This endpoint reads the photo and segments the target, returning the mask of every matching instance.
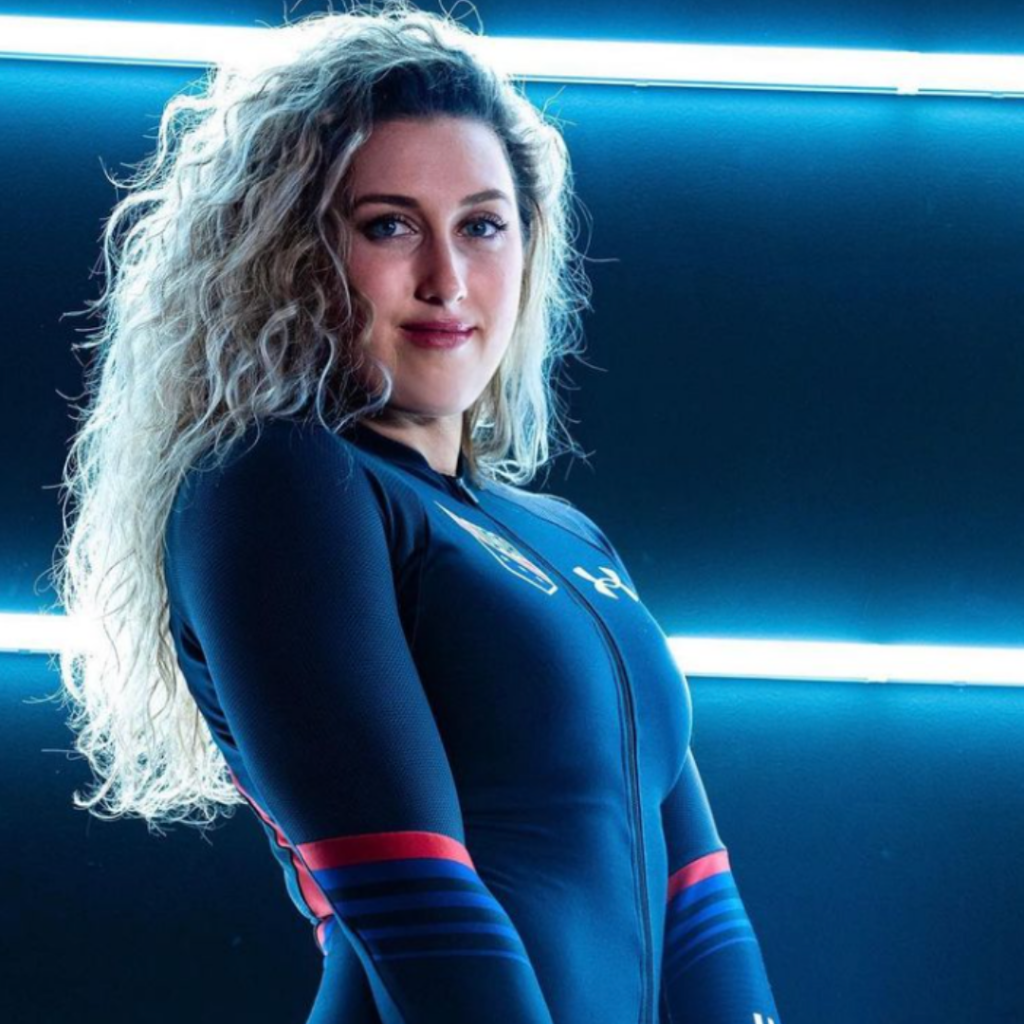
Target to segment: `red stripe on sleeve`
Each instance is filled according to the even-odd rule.
[[[714,875],[731,870],[727,850],[723,849],[696,859],[674,873],[670,876],[667,891],[667,899],[670,900],[681,891],[697,882]]]
[[[297,849],[311,870],[315,871],[369,862],[415,858],[437,858],[455,861],[476,870],[468,851],[462,843],[450,837],[436,833],[420,831],[400,831],[337,837],[298,845]]]

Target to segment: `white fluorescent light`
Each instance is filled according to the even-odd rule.
[[[23,653],[57,653],[67,641],[73,638],[73,629],[67,616],[58,614],[0,613],[0,652]]]
[[[676,660],[685,675],[744,678],[805,679],[839,681],[1016,685],[1024,684],[1024,648],[1011,648],[736,639],[709,637],[671,637],[668,642]]]
[[[702,677],[837,681],[936,683],[999,685],[1024,685],[1024,648],[1003,648],[736,639],[725,637],[675,637],[669,637],[668,644],[681,671],[687,676]],[[0,614],[0,652],[37,653],[57,653],[73,632],[65,615]]]
[[[165,64],[177,66],[203,66],[222,62],[229,53],[249,54],[259,49],[262,55],[270,55],[271,31],[257,28],[180,23],[46,17],[1,16],[0,21],[0,57],[28,59],[133,64]]]
[[[631,42],[471,35],[466,43],[490,56],[499,67],[517,78],[540,81],[694,87],[1014,97],[1024,96],[1024,55],[955,54],[833,48],[744,46]],[[250,56],[261,59],[281,53],[288,29],[174,23],[43,17],[0,16],[0,57],[30,59],[191,66],[244,63]],[[301,31],[294,40],[301,46]]]
[[[485,43],[501,67],[518,76],[542,80],[624,84],[783,90],[876,92],[906,94],[936,93],[993,96],[1024,95],[1024,56],[939,54],[859,49],[638,43],[491,37]]]

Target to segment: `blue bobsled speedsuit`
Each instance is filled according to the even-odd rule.
[[[254,426],[220,465],[193,465],[178,490],[166,532],[165,565],[172,633],[181,669],[241,792],[262,823],[296,906],[309,918],[326,959],[311,1022],[331,1024],[780,1024],[758,943],[738,892],[690,749],[691,705],[687,684],[620,558],[599,527],[565,500],[474,477],[461,454],[456,477],[433,470],[419,451],[360,423],[335,434],[316,423],[279,417]]]

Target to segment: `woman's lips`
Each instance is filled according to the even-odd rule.
[[[421,347],[439,349],[450,349],[458,347],[465,343],[470,337],[475,328],[465,331],[446,331],[434,329],[417,329],[402,327],[403,331],[412,343]]]

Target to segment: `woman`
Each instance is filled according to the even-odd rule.
[[[382,10],[313,17],[281,31],[301,39],[276,66],[215,76],[206,95],[176,98],[167,108],[159,152],[107,226],[106,248],[129,210],[142,210],[117,259],[90,408],[72,448],[68,487],[79,503],[60,580],[68,614],[101,624],[104,643],[65,653],[61,673],[77,711],[78,744],[103,782],[81,807],[203,825],[244,800],[260,819],[296,906],[311,920],[325,971],[308,1023],[420,1022],[780,1024],[756,938],[745,913],[690,750],[690,696],[659,629],[606,535],[570,502],[524,489],[549,456],[555,367],[576,345],[587,291],[569,237],[573,190],[561,135],[472,48],[473,37],[457,24],[394,2]]]

